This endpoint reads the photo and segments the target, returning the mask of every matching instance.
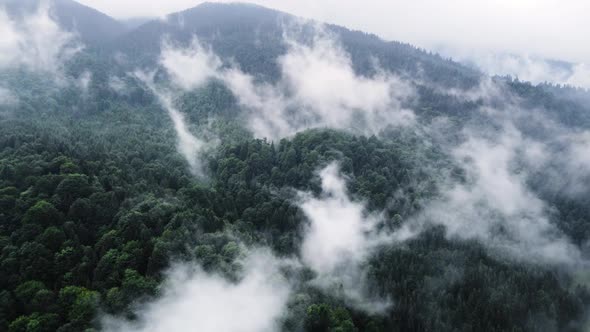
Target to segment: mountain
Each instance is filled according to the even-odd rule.
[[[146,23],[153,20],[155,18],[145,17],[132,17],[134,18],[130,18],[121,20],[119,21],[126,26],[129,31],[133,30]]]
[[[128,70],[156,64],[164,38],[186,46],[196,35],[201,43],[209,47],[223,59],[233,59],[244,72],[264,80],[276,81],[280,75],[276,59],[287,51],[283,36],[286,28],[301,24],[302,20],[290,14],[256,5],[240,3],[204,3],[192,8],[168,15],[165,20],[152,20],[121,36],[109,43],[110,53],[119,55],[125,54],[130,61]],[[440,94],[440,89],[477,89],[486,76],[478,70],[404,43],[384,40],[373,34],[357,31],[334,25],[326,25],[325,29],[336,36],[351,59],[355,72],[361,75],[373,75],[375,61],[384,69],[413,81],[420,98],[412,107],[420,113],[433,111],[439,114],[467,116],[474,114],[473,109],[479,107],[477,103],[461,101],[452,95]],[[495,78],[497,82],[504,81],[503,87],[521,97],[524,103],[547,110],[554,117],[571,125],[590,124],[590,107],[586,103],[574,102],[568,98],[563,98],[567,92],[561,93],[550,87],[532,85],[526,82],[514,81],[510,78]],[[297,28],[312,36],[314,23],[308,22]]]
[[[173,331],[281,331],[292,332],[357,331],[590,331],[590,93],[585,90],[547,84],[536,85],[506,77],[493,77],[405,43],[382,40],[374,35],[333,25],[324,26],[257,5],[208,3],[133,27],[118,25],[100,13],[67,0],[56,0],[52,14],[65,28],[79,31],[89,46],[81,50],[53,33],[14,24],[15,38],[1,45],[0,70],[0,331],[116,332]],[[36,9],[38,0],[0,0],[14,19]],[[203,47],[186,50],[195,35]]]
[[[286,51],[283,41],[284,28],[301,20],[289,14],[255,5],[239,3],[203,3],[193,8],[171,14],[164,20],[153,20],[120,37],[111,45],[115,51],[120,51],[141,62],[152,60],[159,52],[163,37],[186,44],[196,35],[205,45],[210,45],[216,53],[225,58],[234,58],[246,72],[256,75],[264,75],[273,79],[279,74],[275,59]],[[375,57],[385,69],[414,74],[422,70],[428,78],[437,81],[444,81],[452,85],[472,85],[476,83],[480,74],[461,65],[403,43],[385,41],[372,34],[347,29],[339,26],[329,25],[328,30],[336,34],[345,48],[351,55],[355,68],[362,73],[370,72]]]
[[[36,11],[41,3],[48,3],[50,7],[50,15],[54,17],[59,24],[63,29],[77,33],[82,41],[88,46],[92,47],[101,45],[123,34],[127,29],[123,24],[103,13],[72,0],[53,0],[49,1],[35,0],[0,0],[0,7],[4,7],[9,14],[18,16]]]

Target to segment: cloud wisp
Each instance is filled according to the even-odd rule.
[[[471,65],[490,75],[509,76],[515,77],[522,81],[527,81],[534,84],[547,83],[565,85],[590,89],[590,66],[586,63],[581,62],[577,63],[573,63],[558,61],[553,61],[528,54],[519,54],[503,53],[487,51],[466,51],[455,49],[442,49],[441,53],[451,56],[456,60],[466,64]]]
[[[171,331],[208,331],[231,332],[270,332],[277,331],[291,291],[291,285],[280,273],[282,262],[266,250],[257,250],[248,253],[240,263],[244,267],[238,282],[231,282],[219,274],[205,272],[197,266],[184,264],[176,266],[170,270],[162,287],[162,297],[139,308],[137,321],[133,321],[112,317],[102,318],[103,332],[148,332]]]
[[[160,62],[176,85],[183,90],[191,90],[201,86],[210,79],[216,79],[224,83],[232,92],[245,113],[249,129],[258,137],[277,139],[291,136],[306,129],[324,127],[349,130],[366,134],[376,134],[387,126],[402,126],[414,123],[414,112],[401,108],[401,102],[413,94],[412,87],[393,75],[382,70],[377,70],[378,74],[372,77],[359,76],[354,71],[350,57],[335,40],[335,38],[317,28],[313,42],[308,45],[296,41],[285,32],[285,43],[288,47],[287,53],[277,59],[281,74],[279,81],[273,84],[260,81],[245,73],[235,66],[223,66],[221,59],[209,49],[201,45],[195,38],[188,48],[173,48],[168,42],[164,43]]]
[[[222,64],[220,58],[209,49],[206,48],[199,43],[198,39],[194,38],[188,48],[177,48],[168,40],[163,40],[162,50],[160,56],[160,64],[166,71],[175,85],[183,90],[188,91],[196,89],[203,86],[208,80],[220,76],[220,71]]]
[[[73,33],[63,30],[51,16],[51,9],[49,3],[42,1],[35,12],[24,15],[21,19],[13,20],[4,10],[0,8],[0,69],[12,69],[22,67],[32,71],[50,73],[58,80],[63,78],[63,67],[65,62],[70,59],[83,48]]]
[[[8,89],[1,86],[0,87],[0,106],[10,106],[14,105],[18,103],[18,98]]]
[[[267,137],[273,139],[290,136],[305,129],[323,127],[350,130],[366,134],[376,134],[389,125],[396,126],[412,124],[414,120],[414,112],[401,108],[401,101],[414,93],[410,86],[391,74],[381,70],[373,77],[358,76],[353,69],[350,57],[332,36],[317,28],[311,44],[300,43],[290,36],[288,32],[284,32],[287,53],[277,59],[281,74],[281,80],[274,86],[265,85],[256,86],[251,78],[233,73],[226,81],[242,105],[251,111],[249,121],[251,130],[259,137]]]
[[[439,182],[440,196],[426,202],[421,212],[414,216],[394,235],[400,241],[415,237],[431,225],[444,225],[450,239],[476,240],[494,252],[523,262],[558,265],[576,268],[584,259],[580,249],[553,223],[556,212],[530,186],[529,179],[540,170],[545,171],[551,160],[553,142],[538,139],[523,132],[520,127],[524,117],[526,122],[539,121],[546,127],[556,126],[538,112],[518,108],[513,105],[501,110],[484,107],[478,112],[491,127],[486,128],[476,125],[468,125],[463,128],[460,144],[446,146],[453,161],[465,172],[460,179],[447,177]],[[569,149],[576,149],[576,145],[570,145]],[[558,135],[550,135],[562,140]],[[585,148],[583,143],[578,148]]]
[[[390,304],[390,300],[370,297],[367,291],[367,275],[363,264],[369,258],[372,251],[378,246],[388,241],[388,235],[377,232],[377,224],[382,220],[381,216],[368,214],[363,203],[352,201],[349,197],[346,186],[346,180],[340,173],[338,163],[332,163],[319,172],[322,184],[322,195],[318,198],[309,193],[299,193],[300,199],[299,206],[309,221],[305,229],[300,253],[303,264],[312,269],[317,275],[312,284],[343,298],[348,304],[369,312],[383,312]]]
[[[278,258],[267,248],[250,249],[244,248],[237,262],[242,268],[236,280],[232,281],[217,273],[203,271],[196,262],[178,264],[170,268],[158,298],[134,307],[138,319],[131,321],[120,317],[106,316],[101,319],[102,330],[106,332],[134,332],[183,331],[271,332],[279,330],[290,300],[295,293],[297,280],[290,280],[285,271],[305,267],[312,269],[317,275],[309,284],[342,299],[349,305],[373,313],[379,313],[389,307],[390,301],[369,296],[366,287],[367,278],[363,265],[374,248],[386,239],[374,230],[380,217],[366,214],[364,204],[352,201],[348,196],[345,178],[341,175],[337,163],[332,163],[318,173],[322,180],[323,194],[318,198],[309,193],[300,192],[297,202],[309,220],[303,236],[302,248],[298,258]]]
[[[149,74],[141,71],[136,71],[133,75],[141,81],[154,94],[161,105],[167,112],[173,123],[174,128],[178,138],[177,148],[189,165],[191,171],[194,175],[203,177],[205,173],[204,162],[202,158],[205,151],[212,143],[199,138],[191,132],[185,120],[185,116],[174,106],[173,95],[168,91],[157,86],[154,81],[155,71]]]

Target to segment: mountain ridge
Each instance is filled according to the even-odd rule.
[[[35,0],[0,0],[0,6],[5,8],[9,15],[18,17],[30,13],[35,12],[41,5],[45,3],[49,5],[49,13],[63,29],[76,33],[87,46],[94,47],[99,47],[127,31],[123,24],[110,16],[95,9],[73,0],[53,0],[49,1]]]

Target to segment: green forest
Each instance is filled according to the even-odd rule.
[[[451,147],[462,146],[467,126],[498,137],[501,130],[478,110],[484,107],[529,109],[552,121],[553,127],[536,125],[531,118],[513,118],[521,138],[542,142],[552,151],[567,151],[564,141],[551,141],[557,127],[576,133],[590,129],[590,91],[548,84],[535,85],[508,77],[488,78],[501,92],[493,97],[461,98],[445,90],[475,88],[488,77],[472,69],[407,44],[381,41],[376,36],[328,25],[350,58],[351,69],[361,77],[374,77],[374,58],[386,70],[408,80],[415,93],[397,106],[414,111],[416,127],[383,126],[377,133],[323,125],[306,127],[287,137],[259,137],[245,124],[245,105],[219,77],[189,91],[173,88],[162,68],[155,75],[155,82],[174,92],[172,101],[194,135],[217,137],[201,154],[202,173],[196,176],[178,148],[178,131],[158,96],[130,71],[157,67],[163,35],[186,44],[194,35],[224,60],[223,69],[233,61],[256,82],[279,82],[282,74],[276,60],[287,51],[277,19],[287,15],[255,6],[206,4],[181,13],[186,23],[182,28],[154,20],[128,32],[110,30],[108,35],[96,35],[100,29],[80,30],[80,37],[87,46],[64,64],[63,79],[77,81],[87,72],[93,77],[87,88],[57,82],[46,73],[15,67],[0,70],[0,87],[9,89],[19,102],[0,103],[0,332],[101,331],[105,316],[132,321],[142,320],[137,306],[162,297],[169,270],[179,264],[194,265],[239,284],[249,248],[266,247],[281,261],[300,256],[310,218],[302,208],[302,192],[321,200],[323,184],[318,172],[331,163],[337,163],[351,201],[363,205],[365,215],[379,215],[376,231],[396,235],[448,192],[447,182],[470,188],[469,162],[456,158]],[[391,300],[391,304],[379,312],[368,311],[314,282],[319,273],[304,264],[281,270],[293,288],[276,328],[285,331],[588,331],[590,308],[590,237],[589,172],[567,183],[564,159],[556,154],[542,167],[534,167],[519,152],[509,171],[527,175],[522,187],[546,207],[542,214],[554,233],[578,253],[575,262],[525,259],[494,249],[482,237],[452,236],[443,222],[426,223],[417,234],[400,241],[386,240],[373,247],[359,267],[365,275],[364,296]],[[58,1],[61,16],[83,15],[70,1]],[[511,239],[510,228],[499,222],[496,237]],[[112,24],[103,17],[93,17],[93,25]],[[119,77],[124,89],[114,90],[112,77]],[[307,40],[313,32],[303,28],[301,39]],[[570,194],[575,183],[583,188]]]

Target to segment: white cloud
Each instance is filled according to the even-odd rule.
[[[561,63],[525,53],[523,54],[513,54],[497,52],[454,49],[447,48],[439,50],[444,54],[452,57],[456,60],[464,63],[473,65],[489,75],[496,75],[518,77],[519,80],[531,82],[535,84],[547,82],[586,88],[590,88],[590,67],[584,63],[573,64],[569,63]]]
[[[223,75],[223,79],[236,96],[241,105],[250,111],[249,124],[256,136],[274,139],[290,136],[305,129],[324,127],[351,130],[368,134],[376,134],[389,125],[402,126],[414,123],[414,115],[412,111],[403,109],[400,105],[402,100],[413,94],[411,87],[389,73],[381,71],[374,77],[362,77],[355,73],[349,56],[332,37],[316,28],[316,35],[311,45],[304,45],[287,36],[284,40],[288,46],[288,52],[279,58],[278,62],[281,72],[281,80],[274,85],[255,83],[254,79],[236,69],[229,70]]]
[[[374,77],[362,77],[355,73],[349,56],[334,39],[318,28],[312,45],[304,45],[289,37],[285,37],[285,42],[288,46],[288,52],[277,60],[282,74],[280,81],[274,84],[259,82],[236,67],[223,68],[221,60],[210,50],[202,46],[195,38],[188,48],[176,48],[165,42],[159,62],[172,79],[174,84],[184,90],[191,90],[201,86],[210,79],[217,79],[225,83],[236,97],[239,103],[247,112],[247,124],[256,136],[277,139],[290,136],[306,129],[322,127],[353,130],[361,133],[376,134],[387,126],[402,126],[414,123],[414,113],[399,106],[402,100],[414,93],[410,86],[389,73],[381,71]]]
[[[572,68],[573,72],[567,79],[563,84],[567,84],[573,86],[577,86],[586,88],[590,90],[590,66],[586,63],[578,63]],[[560,81],[556,83],[561,83]]]
[[[191,90],[200,87],[209,79],[216,76],[222,64],[221,61],[212,51],[201,46],[197,39],[194,39],[189,48],[175,48],[168,41],[163,43],[162,51],[160,57],[160,63],[170,76],[173,82],[184,90]]]
[[[87,70],[81,73],[77,80],[77,84],[80,89],[85,94],[87,94],[91,83],[92,81],[92,73]]]
[[[546,145],[526,137],[509,122],[504,124],[499,130],[490,135],[476,129],[465,129],[465,141],[452,150],[452,155],[456,161],[466,172],[466,181],[450,181],[441,184],[442,195],[426,205],[423,211],[406,225],[396,234],[399,239],[407,239],[419,234],[427,224],[440,224],[445,226],[449,237],[454,238],[478,240],[493,251],[524,261],[554,264],[564,264],[574,268],[582,259],[579,250],[550,220],[550,208],[535,194],[529,188],[526,181],[528,165],[541,165],[547,161]]]
[[[521,54],[533,53],[544,57],[562,59],[575,62],[590,62],[590,46],[587,42],[585,31],[590,31],[590,23],[587,19],[586,13],[590,11],[590,3],[583,0],[560,1],[556,0],[501,0],[491,1],[457,0],[451,1],[423,0],[417,1],[345,0],[253,0],[250,2],[285,11],[303,17],[346,26],[355,29],[375,33],[386,39],[408,42],[424,48],[435,49],[439,46],[443,45],[466,49],[491,50]],[[205,1],[177,0],[159,0],[151,1],[148,7],[143,0],[82,0],[80,1],[117,17],[148,16],[159,16],[193,7]],[[223,0],[218,2],[232,2]]]
[[[134,76],[141,80],[158,99],[160,103],[167,112],[173,123],[178,139],[178,150],[184,157],[188,163],[193,174],[199,176],[204,176],[205,171],[202,158],[204,152],[212,143],[199,138],[192,134],[185,120],[184,115],[174,106],[173,97],[170,92],[157,87],[154,81],[154,77],[155,73],[147,74],[138,70]]]
[[[378,216],[367,214],[363,203],[352,201],[348,196],[345,179],[341,175],[337,163],[332,163],[319,172],[322,182],[322,196],[317,198],[308,193],[300,193],[301,201],[299,205],[309,221],[305,230],[301,250],[301,256],[302,262],[318,274],[314,284],[328,291],[332,291],[334,295],[342,295],[348,304],[370,312],[381,312],[390,305],[389,301],[370,297],[366,292],[366,275],[363,265],[366,261],[375,247],[386,242],[387,236],[376,231],[376,225],[382,219]]]
[[[185,331],[252,332],[270,332],[277,331],[292,287],[279,271],[282,262],[267,251],[255,251],[248,254],[241,263],[243,267],[242,275],[239,281],[233,283],[220,275],[206,272],[192,265],[179,265],[170,270],[162,289],[162,297],[139,308],[137,321],[128,321],[124,319],[109,317],[103,319],[103,330],[109,332],[152,332]]]
[[[0,106],[9,106],[18,103],[18,99],[14,94],[13,92],[8,89],[5,88],[0,86]]]
[[[118,93],[118,94],[125,95],[128,93],[128,87],[126,82],[122,78],[115,76],[111,76],[108,81],[108,85],[110,89]]]
[[[413,113],[408,110],[402,110],[398,101],[413,93],[411,87],[392,75],[382,71],[374,77],[363,77],[356,74],[353,69],[350,57],[333,38],[320,30],[316,32],[312,46],[304,45],[288,38],[289,51],[278,60],[280,65],[285,86],[291,91],[296,102],[304,108],[313,109],[320,120],[318,125],[336,128],[345,128],[353,126],[358,120],[354,118],[357,112],[361,113],[369,131],[375,132],[389,124],[410,124],[413,120]]]
[[[76,40],[75,35],[61,29],[57,23],[51,18],[49,5],[42,1],[36,12],[26,15],[17,21],[10,18],[4,10],[0,9],[0,69],[23,67],[35,71],[48,72],[54,75],[59,80],[64,63],[83,48]]]
[[[333,162],[319,173],[322,181],[322,198],[316,198],[309,194],[303,192],[300,207],[309,219],[310,223],[307,228],[302,246],[302,260],[310,267],[321,274],[333,273],[339,265],[348,261],[358,262],[365,258],[369,244],[365,236],[377,223],[378,219],[372,216],[365,216],[364,205],[360,203],[352,202],[348,196],[345,181],[339,173],[339,166]]]

